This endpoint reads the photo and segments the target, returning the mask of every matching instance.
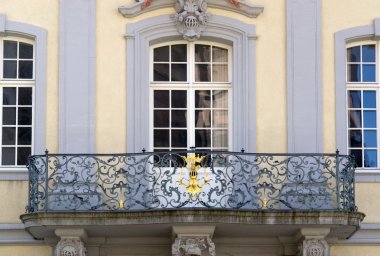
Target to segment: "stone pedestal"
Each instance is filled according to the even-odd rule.
[[[87,240],[87,236],[85,230],[81,229],[57,229],[56,228],[55,233],[59,238],[60,236],[60,240],[57,244],[55,250],[55,256],[86,256],[86,248],[85,248],[83,240]]]
[[[195,256],[193,255],[201,256],[205,256],[207,255],[212,256],[216,255],[215,249],[215,245],[211,239],[214,232],[215,226],[182,226],[184,227],[174,226],[173,229],[173,234],[175,239],[172,248],[172,256]]]

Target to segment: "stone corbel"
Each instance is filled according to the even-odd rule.
[[[174,242],[172,246],[172,256],[186,256],[195,255],[200,256],[205,255],[216,256],[215,245],[211,239],[214,231],[215,227],[211,226],[188,226],[184,227],[175,226],[173,229],[173,234],[175,238]]]
[[[86,249],[84,243],[84,242],[87,238],[87,235],[84,229],[57,229],[56,228],[55,233],[59,238],[60,236],[60,240],[56,246],[55,251],[55,255],[58,256],[86,256]]]
[[[300,230],[298,237],[301,237],[301,241],[299,242],[298,249],[298,256],[330,256],[329,246],[326,240],[325,241],[326,236],[330,233],[330,228],[305,228]]]

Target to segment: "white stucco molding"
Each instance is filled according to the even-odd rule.
[[[248,17],[255,18],[259,16],[263,11],[264,7],[262,6],[247,3],[243,0],[234,1],[236,5],[235,5],[228,0],[207,0],[207,3],[210,8],[215,8],[239,13]],[[175,1],[173,0],[152,0],[149,6],[144,7],[147,1],[142,1],[131,4],[127,6],[121,6],[117,9],[124,17],[128,18],[137,16],[141,14],[163,8],[167,8],[174,7]]]

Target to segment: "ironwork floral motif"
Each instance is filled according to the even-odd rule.
[[[130,154],[108,155],[51,154],[31,156],[28,163],[29,173],[29,201],[28,212],[49,211],[119,211],[165,209],[192,208],[259,210],[328,210],[356,211],[354,196],[354,162],[352,157],[336,154],[260,154],[229,152],[196,151],[194,156],[194,150],[183,152],[149,152]]]

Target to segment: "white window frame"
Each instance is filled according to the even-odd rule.
[[[195,90],[224,90],[228,91],[228,150],[231,150],[232,146],[232,133],[233,135],[232,126],[232,115],[233,111],[232,106],[232,92],[233,94],[232,85],[232,46],[210,41],[202,41],[190,42],[183,40],[179,40],[177,41],[173,41],[155,44],[150,46],[149,57],[149,79],[150,83],[149,88],[149,151],[153,150],[154,137],[153,114],[154,107],[153,106],[153,94],[154,90],[186,90],[188,102],[187,103],[189,112],[188,131],[187,135],[188,141],[188,148],[195,146],[195,131],[195,125],[193,121],[195,117],[194,116],[195,109],[194,100]],[[187,44],[187,81],[179,82],[154,81],[153,59],[154,49],[163,46],[175,45],[176,44]],[[196,44],[200,44],[219,47],[223,48],[228,50],[228,82],[195,82],[195,57],[194,50]]]
[[[31,136],[31,155],[35,154],[34,153],[35,143],[35,93],[36,59],[36,52],[35,41],[27,38],[11,36],[4,37],[0,37],[0,98],[1,102],[0,103],[1,107],[0,112],[0,164],[2,163],[2,132],[3,122],[2,124],[3,116],[3,102],[2,104],[3,96],[3,88],[8,87],[16,88],[17,91],[18,88],[25,87],[32,88],[32,121],[31,125],[27,125],[28,127],[31,126],[32,131]],[[33,68],[32,79],[3,78],[3,65],[4,41],[13,41],[25,43],[33,45]],[[22,171],[26,169],[26,167],[22,165],[17,165],[17,137],[16,135],[15,150],[16,148],[15,157],[15,165],[0,165],[0,170],[1,169],[11,169],[14,171]],[[18,128],[19,126],[17,122],[18,114],[16,110],[16,125],[12,126]],[[21,59],[17,58],[17,63]],[[17,106],[19,106],[17,102]]]
[[[380,57],[380,53],[379,49],[380,45],[380,41],[366,40],[363,40],[355,42],[347,43],[346,46],[346,54],[349,48],[358,46],[369,45],[375,45],[375,54],[376,58],[375,67],[376,76],[375,78],[375,82],[352,82],[348,81],[348,64],[350,63],[346,56],[345,65],[345,69],[346,93],[345,97],[346,115],[347,120],[346,125],[347,137],[346,135],[347,154],[351,153],[350,152],[350,140],[349,117],[348,113],[349,109],[348,100],[348,92],[352,90],[356,90],[361,91],[361,95],[363,95],[363,91],[369,90],[376,91],[376,128],[372,128],[377,130],[376,137],[377,149],[377,167],[356,167],[356,171],[374,171],[378,172],[380,168],[380,83],[379,79],[380,67],[379,63]],[[364,143],[364,127],[359,128],[362,132],[362,143]],[[362,153],[362,161],[364,166],[364,147],[361,147]],[[361,79],[363,79],[363,70],[361,67]],[[363,112],[363,105],[360,109],[362,114]],[[368,149],[376,149],[372,147]],[[363,115],[362,116],[362,123],[363,121]],[[363,64],[362,60],[360,63]]]

